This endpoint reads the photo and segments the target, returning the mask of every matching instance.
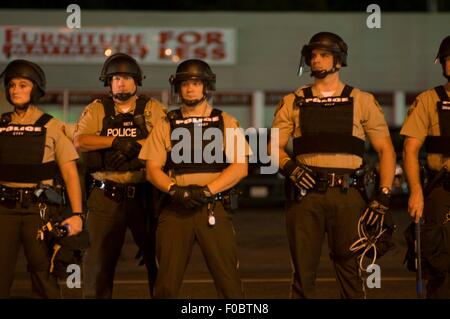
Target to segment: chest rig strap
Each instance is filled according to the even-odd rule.
[[[446,90],[444,86],[439,86],[434,88],[434,89],[440,100],[438,101],[436,106],[439,120],[440,136],[427,136],[425,140],[425,146],[428,153],[441,154],[446,157],[450,157],[450,100],[447,94]]]
[[[115,116],[115,105],[113,99],[110,97],[105,97],[101,99],[102,106],[103,104],[105,114],[105,118],[108,117]],[[143,115],[146,105],[150,99],[150,98],[144,95],[140,95],[138,99],[136,101],[136,105],[134,113],[134,115]]]
[[[0,126],[5,126],[9,124],[11,122],[12,118],[12,113],[14,112],[7,112],[0,115]]]
[[[45,112],[33,125],[28,125],[10,124],[11,118],[11,113],[6,113],[1,116],[2,119],[10,119],[1,121],[0,127],[6,130],[0,132],[0,178],[2,181],[23,183],[37,183],[43,180],[53,179],[57,176],[59,169],[55,161],[42,163],[44,153],[46,137],[46,131],[45,126],[53,117]]]
[[[295,106],[300,108],[300,126],[302,135],[293,139],[293,149],[295,155],[306,154],[329,153],[342,153],[351,154],[363,157],[365,146],[364,141],[352,135],[353,125],[353,111],[354,105],[352,96],[350,97],[353,87],[346,85],[343,90],[341,96],[328,97],[324,98],[314,97],[311,87],[303,88],[303,97],[296,95],[295,102]]]

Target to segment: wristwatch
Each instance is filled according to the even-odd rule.
[[[83,225],[84,226],[86,219],[86,213],[80,212],[73,212],[72,215],[77,216],[79,216],[81,218]]]
[[[391,189],[387,187],[382,187],[380,190],[381,194],[389,196],[391,195]]]

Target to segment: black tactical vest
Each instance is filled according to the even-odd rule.
[[[104,108],[105,116],[103,119],[101,136],[125,137],[130,139],[139,140],[144,139],[149,135],[145,124],[144,109],[150,98],[144,96],[140,96],[136,101],[136,107],[134,113],[115,114],[114,103],[111,97],[102,98],[101,102]],[[113,168],[109,165],[111,156],[112,156],[118,151],[111,148],[108,149],[86,152],[85,155],[86,160],[89,171],[93,172],[98,171],[136,171],[141,169],[146,166],[142,161],[137,158],[132,159],[122,165],[118,168]]]
[[[440,132],[440,136],[427,136],[425,140],[425,145],[427,153],[432,153],[441,154],[446,157],[450,157],[450,99],[449,99],[444,86],[437,86],[435,90],[440,99],[437,103],[437,109],[439,121]]]
[[[170,123],[170,130],[172,150],[167,153],[166,170],[171,170],[177,175],[193,173],[206,173],[220,172],[230,165],[226,161],[226,155],[225,157],[223,138],[225,134],[223,117],[221,111],[217,109],[213,109],[209,117],[183,117],[181,110],[178,109],[168,112],[167,117]],[[221,131],[222,137],[221,141],[212,141],[218,143],[218,147],[211,151],[212,156],[216,155],[215,151],[220,148],[220,161],[206,162],[203,155],[205,150],[208,146],[211,141],[202,139],[204,132],[209,128],[215,128]],[[190,156],[188,161],[183,161],[179,162],[173,159],[179,154],[174,152],[178,144],[183,142],[181,136],[179,140],[175,133],[174,135],[174,130],[179,128],[184,130],[189,134],[190,138],[189,146],[183,150],[183,154],[187,151]],[[200,137],[198,140],[196,136]],[[182,145],[187,145],[183,143]]]
[[[294,106],[300,107],[300,126],[302,135],[293,139],[293,149],[295,155],[318,153],[344,153],[353,154],[363,158],[365,142],[362,140],[352,135],[353,125],[353,116],[354,108],[353,99],[350,95],[353,88],[346,85],[343,90],[341,96],[337,96],[321,98],[313,96],[311,87],[303,88],[304,97],[296,95]]]
[[[59,171],[57,164],[54,161],[43,163],[46,137],[46,130],[45,126],[52,117],[51,115],[45,113],[33,124],[26,125],[18,124],[11,124],[11,112],[2,114],[0,122],[0,180],[9,182],[28,183],[37,183],[44,180],[54,179],[58,175]]]

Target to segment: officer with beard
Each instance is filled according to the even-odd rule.
[[[238,269],[238,261],[234,231],[230,215],[226,210],[232,208],[235,194],[233,187],[247,175],[247,156],[249,152],[245,139],[238,129],[240,123],[228,114],[212,107],[208,100],[215,88],[216,77],[208,64],[201,60],[191,59],[179,64],[174,75],[170,77],[172,92],[178,100],[180,108],[169,112],[165,120],[158,123],[143,146],[140,157],[146,161],[148,179],[159,189],[171,197],[162,207],[159,215],[156,242],[156,253],[159,268],[155,288],[155,298],[177,298],[186,268],[195,242],[199,244],[215,283],[218,296],[224,298],[243,298],[243,292]],[[216,146],[213,160],[206,158],[209,144],[202,138],[209,132],[216,132],[212,138]],[[232,129],[236,140],[234,146],[226,138],[225,129]],[[241,141],[244,148],[240,154],[237,150]]]
[[[410,189],[408,208],[409,213],[417,224],[423,216],[424,222],[422,237],[422,251],[424,276],[427,280],[427,298],[449,298],[450,244],[450,174],[448,170],[450,166],[450,62],[450,35],[442,40],[435,60],[435,64],[440,63],[447,82],[443,85],[427,90],[419,95],[411,106],[400,133],[405,136],[404,147],[404,165]],[[422,145],[425,145],[427,154],[428,178],[425,195],[421,184],[419,155]]]
[[[389,206],[390,188],[394,178],[395,156],[387,125],[381,108],[372,95],[340,82],[339,72],[341,68],[347,66],[347,45],[338,35],[328,32],[321,32],[314,35],[307,44],[303,46],[300,72],[306,66],[310,67],[314,83],[300,88],[284,97],[277,106],[272,126],[279,129],[279,165],[289,184],[286,218],[287,232],[293,268],[293,278],[291,288],[291,298],[314,298],[316,273],[320,258],[323,239],[326,232],[332,261],[334,265],[341,298],[364,298],[363,282],[358,269],[358,257],[348,248],[358,239],[357,226],[361,215],[365,212],[362,222],[370,224],[381,220]],[[362,179],[357,170],[362,165],[366,139],[367,137],[380,158],[380,190],[368,206],[357,187]],[[284,149],[292,136],[294,157],[290,158]]]
[[[112,298],[114,273],[123,243],[127,227],[131,230],[134,239],[142,255],[148,274],[150,295],[156,271],[153,234],[154,223],[151,202],[151,189],[145,178],[145,164],[137,158],[143,142],[156,123],[165,116],[165,108],[159,101],[137,94],[137,86],[142,86],[143,73],[135,59],[123,53],[116,53],[107,58],[102,69],[100,79],[110,90],[109,97],[95,100],[85,108],[75,129],[74,138],[75,147],[85,154],[85,161],[92,178],[88,200],[90,247],[86,253],[84,272],[84,293],[87,298]]]
[[[44,220],[59,215],[62,195],[55,190],[57,177],[61,175],[65,183],[71,206],[73,216],[62,221],[61,225],[66,225],[69,237],[80,233],[83,224],[81,193],[76,162],[78,156],[71,142],[64,133],[64,125],[50,115],[42,112],[35,103],[45,94],[46,82],[44,71],[37,64],[24,60],[14,60],[7,65],[0,77],[4,77],[4,84],[7,100],[14,107],[14,111],[2,114],[0,120],[0,286],[0,298],[8,298],[14,276],[14,271],[20,246],[23,245],[35,297],[46,298],[60,298],[60,290],[55,276],[51,273],[51,252],[45,240],[37,240],[37,232],[44,224]]]

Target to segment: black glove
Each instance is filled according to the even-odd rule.
[[[384,223],[384,217],[386,213],[389,209],[390,201],[390,194],[385,194],[379,191],[375,198],[370,202],[363,215],[361,222],[368,226],[373,226],[377,224],[375,223],[380,223],[381,228],[383,225],[381,224],[382,220]]]
[[[314,172],[306,166],[295,162],[293,160],[289,160],[284,166],[283,169],[286,177],[289,177],[296,186],[301,189],[309,190],[313,189],[316,183],[315,176]]]
[[[185,207],[189,209],[200,207],[209,202],[210,198],[212,195],[208,188],[205,186],[194,185],[184,186],[173,185],[169,191],[169,195],[176,201],[181,204]]]
[[[137,157],[140,151],[141,147],[141,145],[134,139],[123,137],[117,137],[113,140],[112,144],[112,148],[120,151],[129,159],[131,159]]]
[[[113,153],[108,155],[105,159],[106,170],[121,171],[135,171],[140,170],[145,167],[145,162],[137,158],[137,157],[130,160],[120,151],[112,151]]]
[[[113,155],[110,156],[108,160],[109,164],[108,166],[112,168],[114,170],[119,170],[119,168],[123,165],[128,162],[128,158],[120,151],[116,151]]]

